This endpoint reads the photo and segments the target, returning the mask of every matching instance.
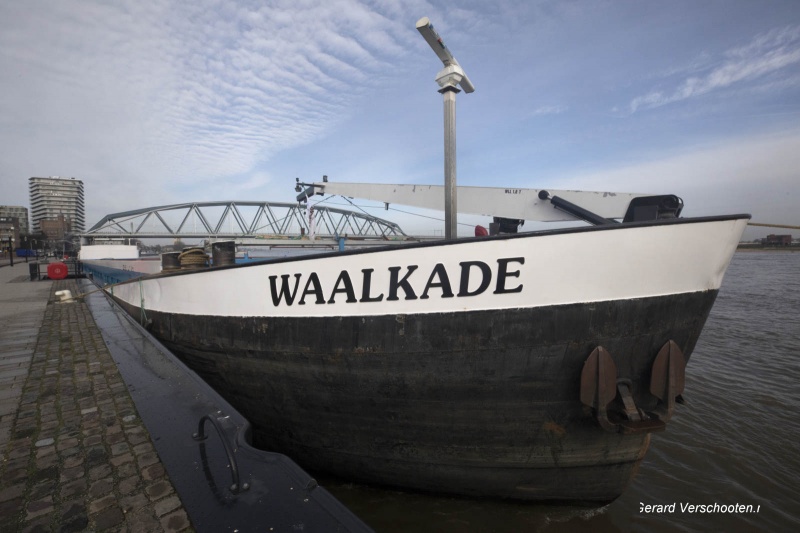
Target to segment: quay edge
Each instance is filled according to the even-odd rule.
[[[223,401],[218,402],[209,388],[99,293],[71,303],[58,303],[53,292],[66,289],[77,295],[96,289],[83,280],[29,281],[27,264],[0,269],[0,363],[2,399],[2,432],[0,442],[3,458],[0,486],[0,530],[21,531],[33,528],[79,530],[118,527],[156,531],[225,531],[238,525],[240,532],[254,528],[304,526],[306,531],[371,531],[365,525],[287,458],[253,449],[246,442],[248,423]],[[220,427],[233,444],[242,482],[250,485],[239,497],[230,490],[231,474],[220,437],[210,423],[204,424],[208,439],[200,443],[191,437],[199,428],[195,412],[214,413],[226,409]],[[167,396],[176,394],[176,388],[193,397],[187,406],[166,403]]]

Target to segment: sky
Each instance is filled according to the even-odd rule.
[[[791,1],[602,1],[464,0],[306,1],[27,0],[0,3],[0,205],[28,205],[27,179],[32,176],[66,176],[84,180],[87,228],[109,213],[175,203],[226,200],[293,201],[295,177],[310,183],[328,174],[330,181],[439,184],[443,182],[443,103],[434,79],[442,65],[414,27],[419,17],[428,16],[475,86],[475,93],[457,95],[458,185],[667,193],[683,197],[686,216],[751,212],[755,222],[800,225],[800,2]],[[443,222],[384,211],[382,203],[358,202],[370,213],[399,222],[409,234],[441,231]],[[792,230],[750,228],[746,238]],[[476,217],[460,217],[466,235]]]

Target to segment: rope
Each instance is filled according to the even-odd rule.
[[[369,214],[369,213],[359,206],[355,204],[348,198],[344,196],[338,195],[345,200],[351,205],[356,208],[360,210],[365,214],[370,217],[374,216]]]
[[[119,284],[123,282],[117,282],[119,283],[110,284],[100,288],[92,290],[88,292],[74,295],[73,299],[77,300],[82,299],[91,294],[104,291],[106,289],[110,289],[111,296],[113,296],[113,290],[114,286]]]
[[[143,291],[142,278],[141,280],[141,276],[138,280],[140,291],[140,323],[144,326],[147,322],[147,317],[146,313],[145,306]]]
[[[182,268],[190,267],[192,268],[208,266],[208,256],[202,248],[187,248],[179,256],[179,261]]]
[[[781,228],[792,229],[796,229],[800,230],[800,226],[788,225],[773,224],[763,223],[750,222],[747,224],[751,226],[770,227]]]
[[[389,205],[388,210],[385,206],[361,205],[356,204],[346,197],[340,196],[349,203],[343,203],[331,202],[331,205],[351,206],[359,209],[368,216],[373,217],[369,212],[365,211],[365,209],[375,209],[393,211],[418,217],[433,220],[440,222],[445,222],[444,218],[435,217],[407,211],[390,206]],[[458,225],[461,226],[474,227],[474,224],[459,222]],[[332,196],[328,198],[335,198]]]

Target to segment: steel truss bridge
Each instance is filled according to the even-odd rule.
[[[147,239],[161,238],[184,239],[235,240],[243,243],[273,245],[277,242],[302,239],[338,240],[344,237],[379,242],[409,240],[406,235],[397,224],[368,214],[322,206],[310,206],[293,203],[238,201],[219,201],[177,204],[146,208],[107,215],[81,236],[84,243],[124,238]]]

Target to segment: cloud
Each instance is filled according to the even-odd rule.
[[[0,10],[0,140],[12,157],[0,162],[0,174],[21,180],[33,175],[73,174],[90,183],[117,182],[112,190],[91,189],[96,203],[109,203],[122,194],[131,202],[176,189],[207,183],[236,185],[242,176],[277,153],[321,137],[347,118],[359,98],[381,84],[385,72],[401,64],[414,34],[413,27],[402,27],[385,15],[400,8],[392,1],[375,7],[352,0],[235,3],[211,0],[176,3],[164,0],[107,2],[95,1],[31,2],[4,3]]]
[[[676,194],[685,200],[684,216],[716,215],[746,212],[753,214],[753,221],[776,224],[800,225],[800,218],[796,206],[798,199],[798,170],[800,166],[800,130],[785,133],[735,139],[704,146],[698,146],[667,157],[575,176],[558,182],[560,187],[572,189],[635,192],[651,194]]]
[[[547,106],[542,106],[533,110],[531,114],[534,116],[551,115],[560,114],[566,112],[569,108],[563,105],[551,105]]]
[[[771,30],[756,37],[747,45],[729,50],[719,65],[707,68],[705,74],[688,77],[676,88],[671,91],[653,91],[633,99],[629,105],[630,112],[634,113],[641,109],[649,109],[704,95],[716,90],[724,89],[741,82],[758,80],[800,62],[800,26]]]
[[[701,139],[722,147],[726,136],[787,129],[797,116],[799,25],[763,33],[763,29],[799,21],[790,9],[700,8],[655,4],[591,10],[557,2],[536,3],[513,0],[450,3],[439,0],[300,0],[175,2],[171,0],[30,0],[0,3],[0,190],[4,203],[27,205],[27,177],[46,175],[76,176],[86,183],[87,223],[107,213],[178,202],[250,198],[289,200],[293,179],[326,173],[337,179],[383,179],[395,182],[429,182],[441,176],[441,101],[432,78],[440,65],[413,27],[419,16],[429,15],[476,83],[476,94],[459,100],[459,172],[466,178],[479,175],[482,184],[498,175],[509,185],[530,186],[531,177],[596,167],[612,159],[637,160],[657,150],[676,151]],[[718,121],[698,122],[695,113],[675,113],[664,119],[640,111],[725,90],[733,97]],[[659,52],[676,38],[695,51],[693,61],[678,65]],[[627,97],[608,96],[609,86],[617,91],[620,69],[625,68]],[[621,101],[627,120],[607,116],[611,99]],[[725,15],[731,21],[712,32],[696,30]],[[645,68],[623,51],[649,50]],[[745,46],[717,45],[733,36]],[[797,163],[790,152],[787,157],[786,169]],[[768,96],[780,91],[787,97],[777,100]],[[758,10],[758,21],[744,16]]]

